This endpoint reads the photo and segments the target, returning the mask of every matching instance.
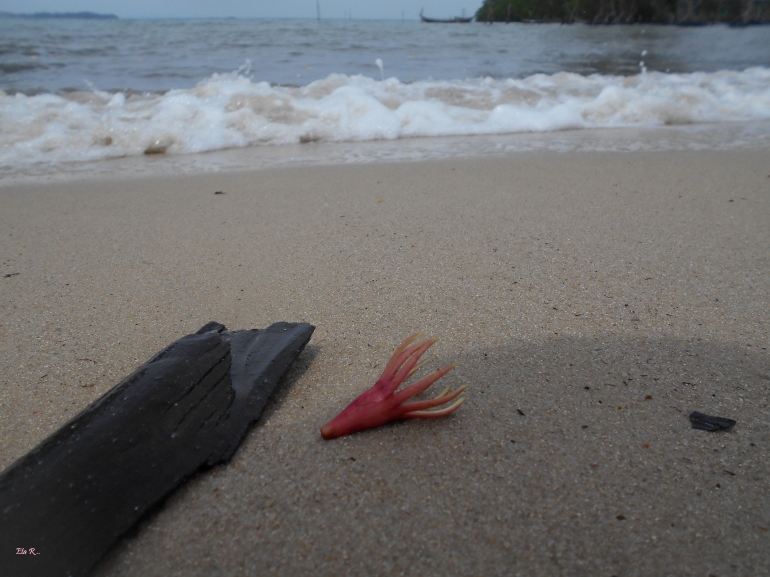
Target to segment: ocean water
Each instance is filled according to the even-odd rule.
[[[459,137],[428,148],[446,155],[468,150],[470,141],[489,149],[491,138],[536,133],[553,134],[552,143],[565,141],[559,131],[635,129],[642,147],[660,148],[686,139],[671,136],[648,138],[640,131],[671,127],[710,126],[695,139],[700,147],[723,146],[727,135],[740,146],[767,146],[770,142],[770,27],[731,28],[727,27],[601,26],[543,24],[429,25],[416,22],[279,20],[0,20],[0,176],[51,170],[98,160],[161,154],[168,156],[251,147],[289,147],[301,144],[381,142],[426,137]],[[604,150],[602,143],[626,141],[592,135],[590,140]],[[358,150],[389,150],[387,146],[369,146]],[[286,154],[273,150],[267,156],[285,158]]]

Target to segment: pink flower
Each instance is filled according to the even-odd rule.
[[[425,391],[436,381],[458,365],[452,364],[437,370],[423,379],[397,392],[398,386],[426,363],[417,364],[420,358],[439,339],[427,339],[412,345],[423,333],[418,333],[409,337],[398,347],[385,368],[381,376],[374,386],[360,395],[334,419],[322,427],[321,432],[324,439],[328,440],[379,426],[396,419],[419,418],[435,418],[448,415],[458,409],[466,399],[462,397],[444,409],[433,411],[426,410],[445,404],[455,399],[465,390],[464,386],[451,393],[446,389],[434,399],[405,403],[406,400]]]

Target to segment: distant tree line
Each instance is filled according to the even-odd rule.
[[[734,25],[765,24],[770,22],[770,0],[486,0],[476,14],[477,21],[492,22],[582,22],[592,24],[618,24],[651,23],[683,25],[701,25],[722,22]]]
[[[119,17],[114,14],[101,14],[86,11],[82,12],[77,12],[55,13],[47,12],[25,13],[20,13],[0,12],[0,18],[13,18],[36,19],[116,19]]]

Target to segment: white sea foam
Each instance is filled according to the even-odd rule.
[[[741,71],[681,74],[645,73],[632,77],[562,73],[507,80],[423,81],[405,84],[394,78],[379,81],[366,77],[334,74],[303,87],[272,86],[265,82],[254,82],[239,72],[213,76],[192,89],[171,91],[161,95],[88,92],[28,96],[0,94],[0,166],[13,170],[34,165],[140,155],[155,152],[183,154],[257,145],[273,145],[320,141],[369,141],[425,136],[452,136],[554,131],[585,128],[611,128],[770,120],[770,68],[757,67]]]

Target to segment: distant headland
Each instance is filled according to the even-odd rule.
[[[114,14],[102,14],[84,11],[85,12],[75,12],[53,13],[49,12],[23,13],[0,12],[0,18],[15,18],[38,19],[97,19],[101,20],[106,19],[118,19],[118,16]]]
[[[647,23],[693,26],[720,23],[741,26],[770,23],[770,0],[485,0],[474,17],[481,22],[555,22],[568,23],[579,22],[597,25]]]

